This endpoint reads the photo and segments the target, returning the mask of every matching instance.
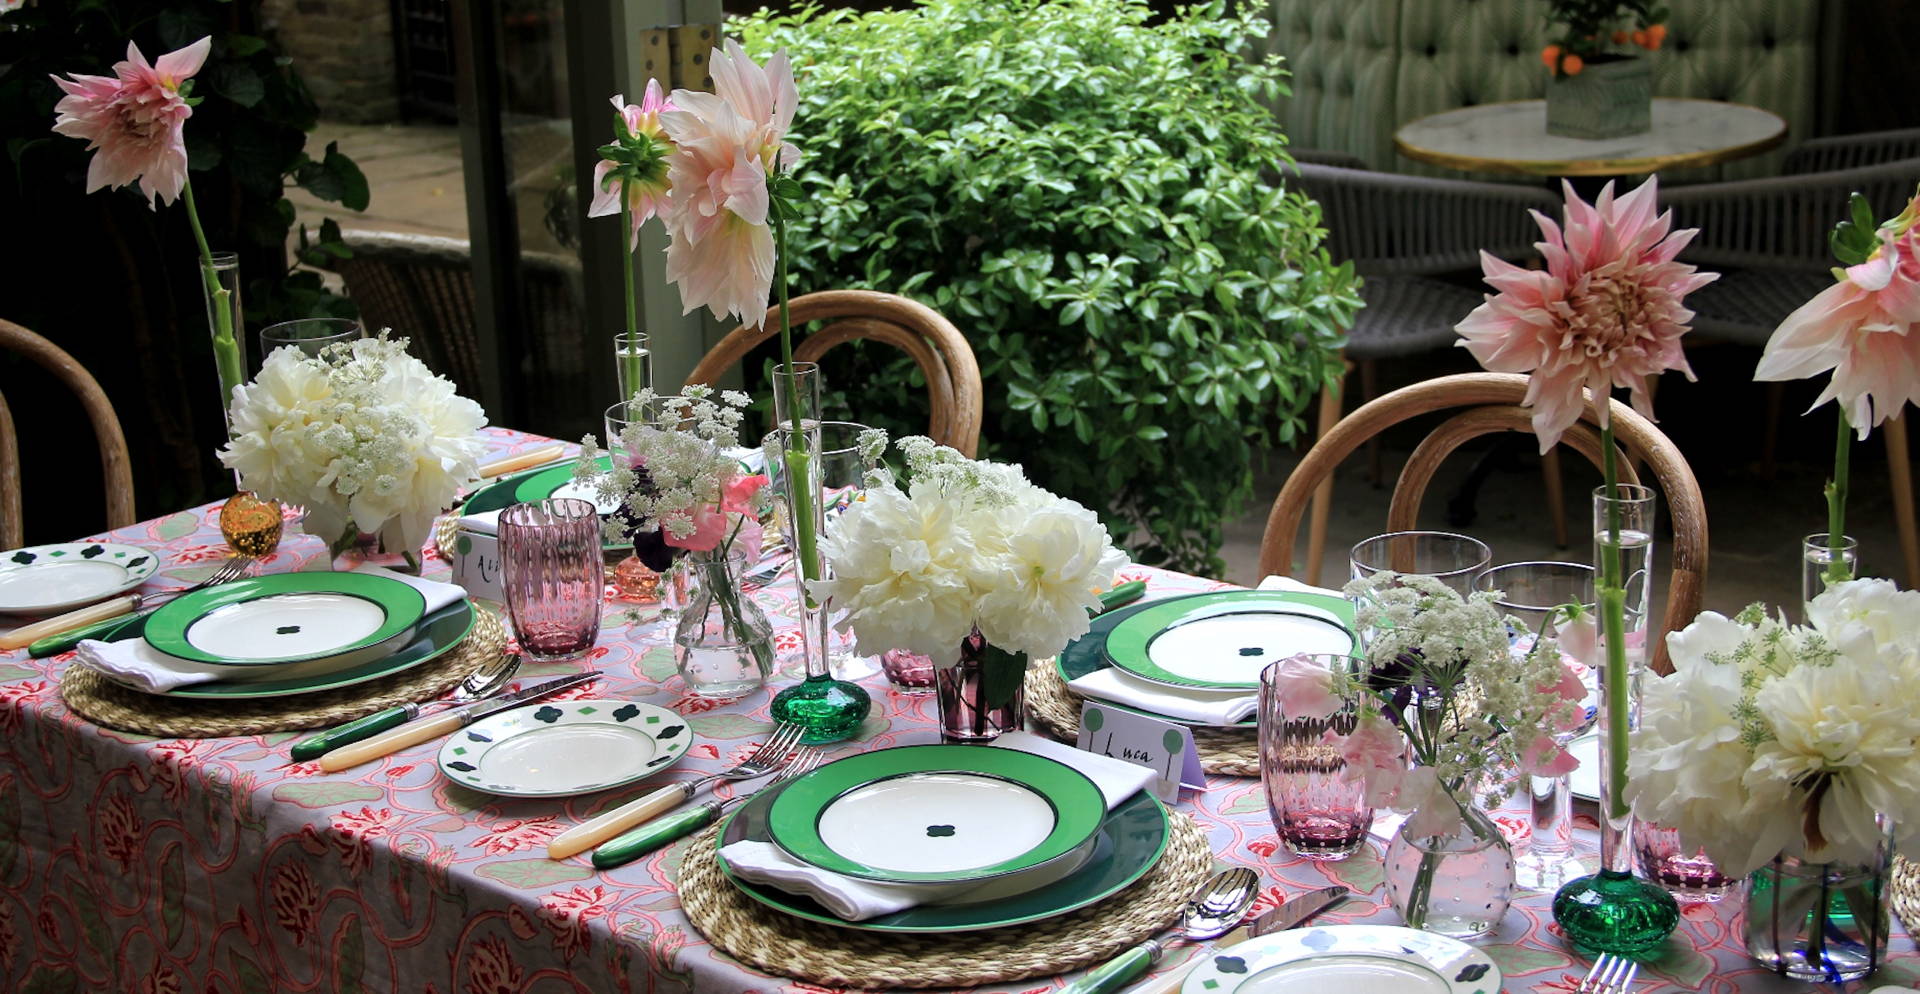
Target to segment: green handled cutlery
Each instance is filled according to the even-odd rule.
[[[297,762],[313,760],[338,747],[361,740],[414,719],[422,713],[423,705],[418,702],[391,707],[343,724],[296,743],[291,750],[291,758]],[[495,662],[472,673],[456,687],[447,700],[427,703],[428,708],[441,704],[463,704],[492,697],[508,684],[519,668],[520,656],[504,650]]]
[[[600,846],[592,852],[591,861],[596,868],[606,869],[628,863],[684,837],[717,820],[727,808],[751,798],[760,791],[737,794],[724,801],[707,801],[643,825]],[[776,777],[759,789],[764,790],[804,775],[820,764],[824,754],[816,747],[801,747],[794,752],[793,758]]]

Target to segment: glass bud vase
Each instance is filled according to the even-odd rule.
[[[1468,939],[1485,934],[1497,926],[1508,910],[1515,882],[1512,852],[1497,826],[1477,808],[1468,808],[1454,831],[1441,835],[1416,838],[1409,835],[1404,821],[1389,843],[1385,859],[1385,880],[1393,906],[1409,926],[1459,939]]]
[[[1810,602],[1829,586],[1829,574],[1836,559],[1835,546],[1828,532],[1809,534],[1802,542],[1801,570],[1802,588],[1802,604]],[[1859,577],[1859,557],[1857,539],[1842,534],[1838,547],[1838,558],[1846,578]]]
[[[247,363],[238,255],[231,252],[211,252],[211,266],[196,256],[192,264],[200,276],[216,368],[222,423],[230,429],[230,408],[233,388],[247,382]],[[240,487],[239,473],[235,473],[236,495],[224,504],[218,520],[223,538],[236,554],[259,557],[276,549],[283,535],[283,507],[278,501],[264,499]]]
[[[1026,656],[994,648],[976,628],[962,643],[959,660],[955,665],[935,668],[935,691],[943,740],[950,744],[985,744],[1010,731],[1024,728],[1024,683],[1027,664]]]
[[[614,341],[614,353],[620,402],[630,401],[637,392],[652,385],[649,339],[645,333],[634,331],[625,331],[616,335]]]
[[[1745,942],[1748,954],[1762,966],[1782,976],[1810,983],[1838,984],[1869,977],[1886,958],[1890,900],[1887,892],[1892,846],[1884,837],[1872,861],[1863,864],[1807,863],[1784,856],[1753,872],[1746,880]]]
[[[676,665],[690,692],[701,697],[719,700],[735,700],[761,687],[771,675],[775,656],[771,623],[750,596],[741,592],[739,580],[740,559],[710,554],[687,560],[682,567],[699,575],[697,589],[676,622],[673,651]]]

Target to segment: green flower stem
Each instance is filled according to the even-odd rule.
[[[1824,489],[1828,505],[1830,561],[1824,579],[1829,586],[1853,578],[1845,560],[1845,509],[1847,498],[1852,427],[1844,409],[1837,404],[1837,429],[1833,476]]]
[[[731,571],[726,564],[731,561],[730,552],[746,517],[742,515],[735,523],[733,530],[717,550],[721,566],[718,571],[710,571],[703,581],[712,588],[711,594],[720,607],[723,627],[758,657],[770,652],[771,645],[756,643],[753,632],[746,625],[740,603],[740,592]],[[716,582],[715,572],[725,575],[725,582]]]
[[[785,384],[790,428],[785,459],[798,558],[802,575],[808,581],[819,579],[817,559],[817,536],[814,529],[813,496],[810,485],[810,456],[805,445],[790,327],[788,285],[786,229],[783,211],[776,205],[772,212],[776,244],[776,282],[780,327],[780,342],[783,362],[788,373]],[[806,607],[813,608],[817,606],[810,591],[803,591]],[[824,653],[809,653],[809,678],[818,675],[811,672],[814,656],[824,659]]]
[[[208,293],[213,302],[214,320],[213,348],[221,386],[223,419],[234,388],[245,382],[244,366],[232,322],[231,309],[228,305],[231,293],[219,284],[209,245],[199,218],[191,183],[189,178],[182,186],[184,204],[200,257],[202,276]]]
[[[620,214],[623,261],[622,273],[623,279],[625,314],[625,332],[637,334],[637,307],[634,274],[633,240],[630,203],[628,198],[630,181],[623,177],[621,181]],[[621,356],[626,374],[625,382],[636,387],[648,385],[644,382],[643,357],[637,354]],[[631,397],[622,397],[623,402]]]
[[[1608,819],[1618,819],[1628,812],[1624,801],[1630,712],[1624,623],[1626,592],[1623,585],[1620,541],[1621,517],[1614,439],[1611,425],[1609,421],[1601,426],[1601,445],[1604,454],[1603,469],[1607,514],[1607,531],[1601,543],[1601,568],[1597,598],[1606,646],[1604,681],[1607,713],[1607,757],[1609,778]]]

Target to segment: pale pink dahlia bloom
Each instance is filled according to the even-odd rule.
[[[1920,198],[1918,194],[1903,213],[1878,231],[1881,244],[1866,262],[1844,269],[1843,278],[1789,315],[1770,338],[1755,374],[1756,380],[1768,381],[1807,378],[1832,369],[1832,378],[1813,406],[1837,399],[1861,438],[1908,403],[1920,404],[1920,225]]]
[[[88,167],[87,192],[136,183],[152,208],[154,199],[171,204],[187,181],[187,155],[183,140],[183,125],[193,111],[180,92],[181,84],[199,70],[210,51],[210,38],[203,38],[150,64],[134,43],[129,42],[126,60],[113,65],[114,77],[75,75],[68,79],[51,77],[66,94],[56,105],[55,133],[86,140],[89,150],[98,150]]]
[[[1464,345],[1490,372],[1531,373],[1525,404],[1533,408],[1532,422],[1544,454],[1582,414],[1586,390],[1592,390],[1603,427],[1608,421],[1607,397],[1614,386],[1629,389],[1635,409],[1652,418],[1646,379],[1673,368],[1694,379],[1679,342],[1694,314],[1681,304],[1686,294],[1718,278],[1675,260],[1697,229],[1670,232],[1671,212],[1656,214],[1657,181],[1651,177],[1640,188],[1616,199],[1610,182],[1593,205],[1585,202],[1566,184],[1565,228],[1536,211],[1531,212],[1547,239],[1535,244],[1547,263],[1545,270],[1528,270],[1481,252],[1485,281],[1497,290],[1456,327]]]
[[[662,112],[676,109],[674,104],[664,96],[658,80],[649,79],[640,105],[625,104],[623,95],[614,95],[610,101],[619,115],[626,133],[615,142],[627,148],[643,142],[656,143],[669,153],[672,146],[658,120]],[[641,225],[656,215],[664,216],[668,206],[669,181],[664,162],[656,161],[648,175],[631,178],[626,182],[630,227],[630,247],[637,249]],[[611,174],[623,164],[604,157],[596,166],[593,178],[594,195],[587,212],[589,217],[611,216],[620,211],[621,178]]]
[[[769,227],[768,175],[793,165],[799,153],[785,139],[798,99],[786,53],[776,54],[764,68],[753,63],[735,41],[727,41],[725,51],[713,50],[710,65],[717,92],[710,94],[677,89],[672,96],[676,109],[660,114],[660,123],[676,147],[669,159],[670,206],[665,218],[670,237],[666,277],[680,286],[684,313],[705,305],[720,319],[732,314],[751,327],[764,322],[775,266],[775,242]]]

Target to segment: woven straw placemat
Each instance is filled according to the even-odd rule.
[[[1920,865],[1897,853],[1893,861],[1891,888],[1891,906],[1893,911],[1910,930],[1920,926],[1920,866]]]
[[[727,881],[715,857],[717,825],[695,837],[684,855],[678,882],[681,904],[691,923],[719,950],[770,974],[828,986],[864,989],[962,987],[1059,974],[1099,963],[1173,924],[1181,907],[1214,868],[1205,833],[1184,814],[1169,812],[1169,843],[1160,861],[1137,882],[1105,900],[1060,917],[1008,928],[941,934],[903,934],[846,929],[789,916],[752,900]]]
[[[1035,720],[1055,735],[1068,741],[1076,741],[1080,730],[1079,718],[1084,699],[1072,693],[1051,662],[1028,669],[1025,688],[1028,712]],[[1259,775],[1257,734],[1254,730],[1197,727],[1192,731],[1203,770],[1214,774],[1251,777]]]
[[[223,700],[173,698],[137,692],[110,681],[81,664],[68,665],[61,679],[60,692],[67,705],[76,713],[100,725],[124,731],[165,737],[210,738],[330,727],[388,707],[434,698],[448,691],[473,672],[496,661],[508,638],[504,624],[492,611],[476,604],[474,625],[460,645],[434,659],[391,676],[328,691],[271,698]]]

